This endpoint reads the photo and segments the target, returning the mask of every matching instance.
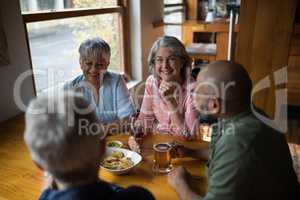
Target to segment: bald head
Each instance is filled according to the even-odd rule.
[[[225,104],[227,110],[230,109],[240,109],[236,107],[239,105],[242,107],[249,106],[251,101],[251,97],[252,83],[250,78],[247,72],[243,66],[237,63],[226,61],[217,61],[209,64],[198,74],[197,81],[197,86],[195,90],[197,94],[214,96],[218,99],[222,101],[224,107]],[[197,104],[197,98],[195,103]]]

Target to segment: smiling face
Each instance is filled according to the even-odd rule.
[[[180,82],[182,78],[181,77],[181,69],[183,66],[182,59],[177,56],[173,55],[169,48],[167,47],[160,47],[156,53],[154,60],[155,69],[155,73],[161,80],[166,81],[173,81]]]
[[[109,60],[108,56],[103,56],[98,58],[93,56],[94,57],[88,57],[80,60],[81,69],[82,69],[85,79],[90,83],[95,86],[97,86],[99,85],[102,78],[107,69],[109,64]]]

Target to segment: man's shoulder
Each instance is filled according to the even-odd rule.
[[[247,111],[247,112],[241,114],[237,116],[232,120],[228,120],[228,121],[226,124],[226,130],[230,128],[233,130],[235,135],[241,137],[245,138],[245,135],[253,135],[258,134],[262,131],[266,129],[268,129],[266,125],[254,115],[251,111]]]
[[[239,149],[239,153],[242,153],[250,148],[256,146],[262,142],[268,143],[272,142],[267,139],[278,137],[280,133],[267,125],[259,119],[258,119],[251,111],[247,113],[230,121],[229,119],[225,125],[224,131],[222,132],[221,143],[223,143],[226,148],[230,148]]]
[[[91,199],[89,200],[96,199],[102,199],[117,200],[130,200],[134,199],[149,200],[154,200],[153,195],[147,190],[143,188],[134,186],[129,187],[125,189],[120,187],[103,181],[99,181],[98,183],[77,187],[71,188],[64,190],[60,190],[48,189],[43,192],[39,199],[40,200],[49,200],[60,199],[71,200]]]
[[[218,141],[220,147],[223,144],[224,147],[229,148],[240,149],[239,153],[242,153],[241,149],[247,149],[257,135],[264,131],[265,127],[263,123],[254,116],[251,112],[247,112],[242,114],[241,115],[225,121],[225,122],[220,121],[219,124],[222,128],[217,134],[221,134],[220,141]]]

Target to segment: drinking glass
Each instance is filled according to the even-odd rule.
[[[170,144],[166,143],[159,143],[154,145],[153,146],[154,157],[153,170],[154,172],[163,173],[167,173],[171,171],[173,167],[172,168],[171,159],[171,151],[172,147]]]

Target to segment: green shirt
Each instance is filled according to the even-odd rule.
[[[300,199],[300,196],[296,197],[299,187],[296,175],[293,169],[292,162],[288,146],[285,140],[284,134],[278,132],[267,126],[259,120],[249,111],[227,119],[223,120],[213,127],[212,140],[210,146],[210,153],[208,171],[208,191],[205,197],[199,198],[203,200],[246,200],[265,199],[280,200]]]

